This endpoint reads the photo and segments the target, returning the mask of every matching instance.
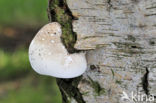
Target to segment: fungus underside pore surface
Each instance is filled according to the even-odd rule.
[[[75,32],[73,32],[73,30],[72,21],[77,19],[72,15],[72,14],[70,10],[67,5],[66,0],[49,0],[48,11],[48,15],[50,22],[56,22],[60,23],[62,31],[62,35],[61,38],[62,42],[66,48],[69,54],[70,53],[74,53],[79,51],[75,49],[74,46],[76,42],[77,37]],[[81,79],[81,77],[76,77],[78,78],[68,79],[57,79],[57,83],[60,89],[62,96],[62,102],[65,103],[70,103],[72,97],[74,99],[79,103],[85,103],[85,101],[83,99],[82,95],[79,90],[77,86],[78,86],[79,82]]]

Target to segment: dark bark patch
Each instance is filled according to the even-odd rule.
[[[134,36],[130,35],[128,35],[126,39],[127,40],[131,40],[129,41],[135,42],[136,40],[136,38]]]
[[[154,46],[155,45],[155,41],[151,40],[149,42],[150,45]]]
[[[143,88],[146,94],[149,95],[148,85],[149,87],[148,79],[149,71],[147,67],[146,68],[146,72],[143,77],[142,80],[142,82]]]
[[[101,72],[100,69],[99,65],[90,65],[90,69],[93,70],[98,70],[96,71]]]
[[[93,80],[92,78],[88,76],[90,83],[91,87],[94,89],[95,93],[99,96],[103,93],[105,93],[105,88],[102,88],[98,82]]]
[[[62,30],[61,40],[64,45],[66,48],[69,54],[70,53],[80,52],[80,51],[74,48],[74,46],[76,42],[77,38],[77,34],[73,31],[73,27],[72,24],[73,20],[77,20],[77,18],[72,15],[72,13],[69,8],[66,2],[66,0],[49,0],[48,15],[50,22],[57,22],[61,24]]]
[[[68,98],[72,98],[76,100],[77,102],[78,103],[86,103],[83,98],[81,93],[80,92],[78,88],[78,85],[82,77],[76,77],[78,78],[68,79],[57,79],[57,83],[60,89],[62,96],[63,103],[71,103],[69,99],[68,101]]]

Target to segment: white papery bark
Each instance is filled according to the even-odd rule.
[[[89,50],[87,53],[88,66],[88,70],[83,76],[83,78],[79,84],[78,88],[83,95],[84,100],[88,103],[131,103],[132,101],[121,100],[121,96],[124,90],[130,97],[131,92],[143,94],[148,93],[156,96],[156,41],[156,0],[73,0],[67,0],[68,6],[72,12],[73,15],[79,19],[73,22],[74,30],[77,34],[78,39],[75,48],[83,50]]]

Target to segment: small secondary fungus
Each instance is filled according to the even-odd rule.
[[[73,78],[82,75],[85,71],[87,67],[85,53],[79,53],[69,54],[64,46],[61,41],[61,37],[60,39],[62,32],[60,23],[54,22],[46,25],[38,32],[32,41],[29,48],[29,59],[32,67],[37,73],[45,75],[53,76],[59,78]]]

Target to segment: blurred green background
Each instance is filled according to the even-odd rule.
[[[30,42],[39,29],[45,24],[48,23],[47,10],[47,0],[0,0],[0,103],[61,103],[61,95],[56,83],[55,79],[51,77],[38,75],[38,74],[33,71],[29,63],[28,56],[28,47]]]

